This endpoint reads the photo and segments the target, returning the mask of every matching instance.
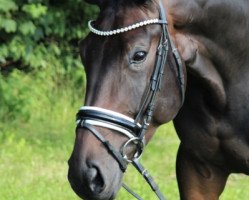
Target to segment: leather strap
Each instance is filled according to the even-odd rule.
[[[125,172],[127,168],[127,164],[128,164],[123,158],[123,157],[120,152],[116,151],[114,147],[109,143],[109,141],[104,138],[92,125],[85,123],[85,122],[83,119],[82,121],[78,127],[79,128],[87,128],[90,132],[94,134],[95,137],[104,145],[107,150],[113,157],[118,163],[122,172]]]

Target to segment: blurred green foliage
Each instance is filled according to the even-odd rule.
[[[78,57],[78,41],[86,35],[85,23],[91,13],[93,16],[94,9],[89,7],[81,0],[69,0],[65,1],[47,0],[0,0],[0,63],[2,70],[6,69],[7,67],[28,68],[36,68],[61,67],[61,73],[67,73],[70,67],[79,66],[81,65]]]
[[[89,18],[94,16],[96,12],[96,8],[88,5],[82,0],[0,0],[0,67],[1,71],[0,78],[0,117],[1,121],[12,119],[21,115],[22,120],[27,120],[32,117],[32,109],[44,100],[48,100],[50,104],[54,99],[54,91],[62,90],[69,86],[73,89],[83,89],[85,82],[83,69],[79,56],[78,43],[87,33],[86,25]],[[83,91],[78,95],[83,98]],[[48,105],[44,102],[44,106]]]

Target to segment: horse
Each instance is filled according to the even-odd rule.
[[[74,191],[82,198],[86,200],[101,200],[114,199],[121,185],[123,174],[129,162],[134,163],[137,168],[136,162],[139,158],[145,145],[149,142],[158,126],[173,120],[180,143],[176,159],[176,170],[180,199],[185,200],[218,200],[225,187],[228,177],[232,173],[243,173],[249,176],[249,90],[247,84],[249,77],[249,2],[242,0],[126,0],[86,0],[87,2],[98,6],[100,11],[97,20],[89,22],[90,33],[80,44],[80,52],[87,78],[87,84],[85,100],[85,106],[81,108],[77,115],[77,124],[74,148],[69,161],[68,179]]]

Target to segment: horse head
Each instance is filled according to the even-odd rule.
[[[126,168],[127,163],[140,156],[142,152],[143,144],[149,141],[158,126],[173,119],[180,109],[183,100],[185,83],[185,68],[181,64],[167,29],[167,23],[163,9],[157,1],[143,0],[112,0],[108,1],[102,0],[88,0],[87,2],[98,5],[101,9],[98,18],[94,21],[89,22],[90,34],[80,43],[81,55],[87,78],[87,86],[85,100],[85,105],[79,112],[77,116],[77,124],[75,144],[72,154],[69,160],[69,170],[68,177],[72,187],[79,196],[85,199],[97,199],[102,200],[115,198],[117,192],[121,185],[122,176]]]

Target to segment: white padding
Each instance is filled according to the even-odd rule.
[[[85,123],[91,124],[91,125],[100,127],[107,128],[111,130],[117,131],[121,133],[130,139],[135,137],[134,135],[127,130],[121,127],[114,125],[108,123],[95,120],[92,120],[88,119],[84,121],[86,122]]]
[[[135,123],[135,120],[127,116],[117,112],[102,108],[98,107],[90,106],[83,106],[79,109],[82,110],[93,110],[98,111],[112,115],[117,117],[122,118],[133,123]],[[141,125],[139,123],[135,124],[139,127],[141,127]]]

